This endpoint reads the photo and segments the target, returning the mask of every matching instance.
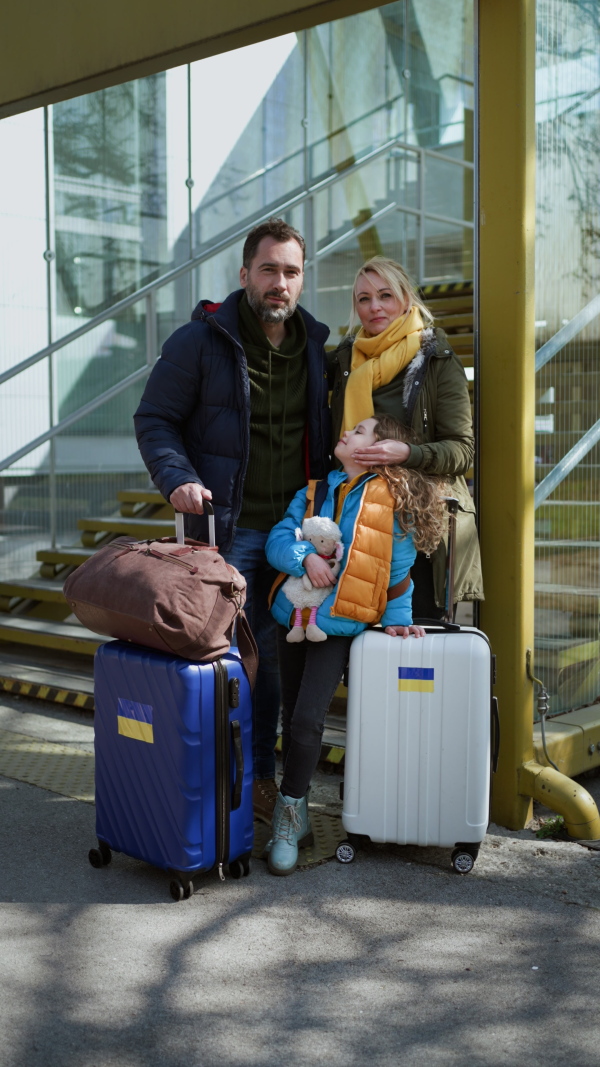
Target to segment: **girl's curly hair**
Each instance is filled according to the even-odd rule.
[[[426,474],[416,469],[407,468],[399,464],[373,467],[373,471],[382,477],[387,484],[394,501],[396,517],[403,532],[412,535],[415,547],[419,552],[432,553],[443,538],[446,527],[446,510],[444,502],[445,484],[440,477]],[[403,441],[408,444],[416,442],[416,435],[391,415],[375,416],[377,423],[374,432],[377,441],[389,439]]]

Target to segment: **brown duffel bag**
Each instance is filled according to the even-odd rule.
[[[67,578],[63,587],[66,600],[79,621],[93,632],[179,656],[194,662],[215,660],[229,650],[235,626],[238,649],[251,684],[255,681],[258,660],[256,644],[242,609],[246,598],[246,582],[243,576],[219,554],[215,544],[208,545],[183,537],[183,517],[178,515],[178,537],[139,542],[127,537],[118,538],[96,552]],[[206,509],[212,519],[212,507],[205,501]],[[213,542],[214,519],[209,525]]]

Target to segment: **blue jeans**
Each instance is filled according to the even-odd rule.
[[[253,759],[254,779],[273,778],[275,774],[275,748],[280,705],[280,688],[277,649],[277,626],[267,606],[268,594],[278,573],[268,564],[264,549],[269,534],[245,528],[237,528],[231,548],[222,554],[224,559],[238,570],[245,577],[247,584],[246,614],[258,646],[259,664],[253,698]]]

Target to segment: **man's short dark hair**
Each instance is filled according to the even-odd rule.
[[[304,263],[306,252],[305,240],[299,232],[280,218],[272,217],[251,230],[246,239],[243,250],[243,267],[248,269],[256,255],[261,240],[266,237],[270,237],[280,243],[284,243],[290,240],[295,240],[301,248]]]

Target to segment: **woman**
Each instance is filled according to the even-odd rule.
[[[417,294],[406,272],[395,261],[377,255],[362,266],[355,278],[350,332],[330,357],[333,441],[363,418],[390,414],[412,429],[419,444],[393,440],[382,441],[356,452],[355,459],[366,470],[374,466],[401,464],[428,474],[444,476],[449,492],[459,500],[454,597],[455,601],[484,599],[474,505],[464,478],[473,463],[474,439],[468,387],[464,370],[442,330],[432,328],[433,318]],[[414,618],[441,618],[444,609],[446,549],[443,542],[431,556],[419,552],[411,573],[414,581],[413,610]],[[352,333],[358,320],[361,329]]]

